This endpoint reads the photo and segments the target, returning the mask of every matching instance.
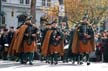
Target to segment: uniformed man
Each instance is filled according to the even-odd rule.
[[[31,23],[31,21],[32,17],[30,16],[29,15],[26,19],[25,23],[19,27],[16,37],[13,41],[16,41],[11,43],[12,45],[10,48],[9,54],[13,53],[12,52],[18,53],[22,52],[21,53],[23,52],[23,55],[20,56],[24,58],[21,59],[21,63],[24,64],[26,64],[29,60],[29,64],[32,65],[33,57],[34,57],[34,53],[37,49],[36,45],[37,47],[36,42],[36,34],[37,30],[36,26]]]
[[[89,52],[90,54],[93,50],[94,51],[95,46],[94,39],[94,32],[91,25],[88,23],[88,18],[87,17],[83,17],[82,22],[80,22],[80,24],[77,29],[75,33],[74,32],[74,36],[72,46],[72,52],[75,54],[79,54],[80,56],[80,64],[82,64],[82,60],[85,54],[86,58],[87,64],[88,66],[90,64],[89,59]]]
[[[47,31],[42,45],[42,55],[44,56],[48,56],[48,57],[50,60],[51,64],[54,64],[52,63],[57,64],[58,62],[57,63],[58,60],[58,56],[61,55],[62,57],[63,53],[63,46],[64,40],[63,42],[62,36],[60,32],[60,31],[57,30],[57,25],[54,21],[51,25],[53,27],[51,29]]]

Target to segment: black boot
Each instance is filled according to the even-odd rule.
[[[54,62],[55,65],[58,64],[58,55],[59,57],[58,53],[56,53],[54,54],[54,58],[55,64]]]
[[[30,60],[29,65],[33,65],[33,64]]]
[[[90,65],[89,58],[89,54],[86,54],[87,64],[88,65]]]
[[[84,63],[81,61],[80,64],[81,65]]]
[[[24,62],[22,61],[19,62],[22,64],[24,64]]]
[[[19,62],[22,64],[28,64],[26,63],[28,62],[24,61]]]
[[[59,63],[57,61],[53,64],[57,65]]]
[[[87,62],[87,65],[90,65],[90,62]]]
[[[54,62],[54,54],[51,54],[50,56],[51,66]]]
[[[54,61],[52,56],[51,59],[51,66],[54,62],[52,61]]]

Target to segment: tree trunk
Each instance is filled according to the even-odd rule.
[[[32,19],[32,23],[35,24],[36,22],[36,9],[35,11],[36,7],[36,0],[31,0],[31,7],[30,14],[31,14],[33,18]]]

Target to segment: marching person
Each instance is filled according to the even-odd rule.
[[[34,51],[35,53],[37,49],[36,40],[36,34],[37,30],[36,26],[31,23],[31,21],[32,17],[30,16],[29,18],[29,15],[26,19],[25,23],[19,27],[18,32],[17,31],[18,35],[15,36],[17,37],[13,40],[16,42],[10,43],[14,45],[9,48],[11,48],[9,52],[10,55],[11,51],[13,51],[17,53],[21,53],[20,52],[22,53],[23,51],[23,55],[20,57],[24,57],[21,59],[21,64],[26,64],[29,60],[29,64],[32,65],[34,64],[32,63],[34,56]]]
[[[42,55],[47,56],[49,56],[51,64],[58,64],[58,58],[59,56],[63,56],[64,52],[63,50],[64,44],[63,36],[59,30],[57,30],[57,26],[56,22],[54,22],[50,25],[52,26],[51,30],[47,31],[47,32],[44,39],[42,47]]]
[[[52,24],[52,28],[53,32],[51,36],[50,43],[49,47],[50,46],[49,50],[50,50],[51,64],[54,64],[52,63],[57,64],[58,64],[58,57],[65,55],[64,54],[64,35],[63,34],[58,28],[57,22],[54,21]]]
[[[89,54],[94,51],[95,46],[94,39],[94,32],[91,25],[88,23],[88,18],[87,17],[83,17],[82,22],[80,22],[80,24],[76,30],[74,34],[72,46],[72,53],[77,54],[79,54],[79,58],[80,62],[78,63],[83,64],[83,62],[82,61],[84,56],[86,56],[87,65],[90,65],[89,58]]]
[[[46,63],[50,63],[49,60],[49,56],[47,52],[44,52],[44,49],[46,49],[45,47],[46,47],[45,43],[46,44],[45,40],[49,40],[52,32],[51,27],[52,29],[51,24],[47,23],[45,26],[45,29],[41,30],[42,34],[41,47],[42,47],[41,50],[42,54],[41,59],[42,62],[45,58],[46,62]],[[48,38],[47,39],[47,37],[48,37]],[[45,51],[46,51],[47,50],[45,50]]]
[[[24,48],[25,58],[26,61],[28,59],[29,60],[29,64],[32,65],[32,63],[34,56],[34,52],[37,50],[36,45],[36,38],[37,28],[34,27],[31,22],[31,18],[30,20],[29,17],[25,23],[25,25],[27,25],[28,26],[26,30],[25,31],[23,41],[24,46],[23,44]]]

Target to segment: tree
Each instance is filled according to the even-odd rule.
[[[106,0],[64,0],[65,6],[66,15],[67,15],[71,22],[73,21],[77,21],[81,19],[85,14],[88,14],[89,18],[91,19],[95,17],[95,18],[99,18],[100,21],[102,17],[108,15],[107,12],[108,14],[107,10],[108,6],[107,7],[108,1]]]
[[[36,0],[31,0],[31,7],[30,14],[34,17],[32,19],[32,23],[35,24],[36,22],[36,9],[35,11],[36,7]]]

